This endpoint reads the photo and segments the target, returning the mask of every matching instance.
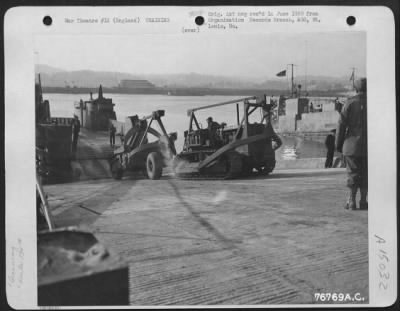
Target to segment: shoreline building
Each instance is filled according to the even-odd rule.
[[[152,90],[156,88],[154,84],[153,84],[147,80],[129,80],[125,79],[120,81],[119,86],[120,89],[141,90]]]

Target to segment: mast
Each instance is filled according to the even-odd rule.
[[[292,88],[291,86],[292,93],[292,97],[294,93],[294,75],[293,68],[293,64],[291,64],[292,68],[291,77],[291,82]]]
[[[305,55],[305,92],[307,96],[307,56],[308,52],[307,54],[308,50],[308,42],[306,39],[305,46],[305,50],[306,48]]]
[[[352,67],[352,74],[350,80],[352,80],[352,88],[354,92],[355,89],[355,72],[356,68],[354,67]]]
[[[41,82],[41,76],[39,72],[38,77],[38,81],[39,95],[39,99],[41,103],[43,100],[43,92]]]
[[[289,64],[287,65],[291,66],[291,97],[293,97],[294,93],[294,74],[293,70],[294,64]]]
[[[288,74],[287,74],[286,75],[287,83],[286,84],[288,88],[288,91],[290,91],[289,86],[289,81]],[[287,72],[288,70],[288,63],[286,66],[286,74]]]

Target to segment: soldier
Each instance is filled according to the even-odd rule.
[[[327,153],[326,157],[325,168],[331,168],[333,164],[334,153],[335,145],[335,137],[336,129],[333,129],[327,136],[325,140],[325,145],[327,149]]]
[[[80,122],[77,116],[75,114],[74,117],[72,121],[73,131],[73,135],[72,148],[73,152],[76,152],[77,148],[78,139],[80,130],[81,127]]]
[[[338,97],[336,97],[335,102],[335,110],[339,112],[340,113],[342,109],[343,104],[339,101]]]
[[[358,94],[348,100],[342,109],[337,126],[336,145],[337,151],[342,153],[345,159],[347,171],[347,185],[350,189],[348,201],[344,204],[346,209],[356,209],[356,195],[359,188],[360,190],[360,209],[364,210],[368,209],[367,197],[368,191],[368,168],[367,145],[367,97],[366,99],[367,83],[366,78],[362,78],[357,81],[355,86]]]
[[[208,117],[206,120],[208,124],[208,128],[210,143],[211,146],[215,146],[216,145],[217,135],[217,131],[220,127],[220,126],[217,122],[213,121],[212,117]]]
[[[113,123],[111,122],[113,121],[110,121],[109,132],[110,146],[113,147],[115,146],[115,137],[116,129]]]

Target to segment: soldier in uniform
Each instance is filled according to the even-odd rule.
[[[79,137],[80,129],[81,127],[80,122],[77,116],[75,114],[74,117],[72,121],[73,138],[72,141],[72,151],[75,153],[77,149],[78,137]]]
[[[115,139],[116,129],[114,125],[110,119],[109,134],[110,146],[113,147],[115,146]]]
[[[360,201],[359,203],[360,209],[368,209],[367,197],[368,189],[368,168],[367,145],[367,97],[366,99],[367,83],[366,78],[358,79],[355,85],[356,87],[357,95],[349,99],[343,107],[340,113],[337,129],[336,141],[335,142],[337,151],[342,153],[345,159],[347,174],[347,185],[349,188],[349,197],[345,205],[345,209],[356,209],[356,195],[359,188],[360,192]]]
[[[335,137],[336,129],[334,129],[328,134],[325,140],[325,145],[327,149],[327,153],[326,157],[325,168],[331,168],[333,164],[334,153],[335,147]]]

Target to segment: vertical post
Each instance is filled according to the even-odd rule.
[[[288,65],[287,63],[286,67],[286,71],[285,75],[287,80],[287,84],[288,90],[289,92],[289,75],[287,74],[288,68],[289,63]]]
[[[80,106],[81,120],[80,119],[81,124],[80,124],[82,128],[83,126],[83,102],[81,98],[80,102]]]
[[[39,87],[40,93],[40,97],[42,97],[42,90],[41,81],[41,77],[39,73],[38,76]]]
[[[189,132],[193,131],[192,130],[193,117],[193,113],[192,111],[190,115],[189,126]]]
[[[248,136],[248,127],[249,119],[248,121],[249,113],[249,107],[250,109],[249,102],[246,100],[245,99],[244,106],[244,122],[242,138],[247,138]]]
[[[236,106],[237,119],[237,123],[239,127],[240,122],[239,115],[239,103],[237,103]]]
[[[200,126],[194,114],[194,111],[193,113],[193,119],[198,130],[199,128],[200,130]]]
[[[291,69],[291,94],[293,98],[294,92],[294,77],[293,68],[293,64],[290,64],[292,68]]]
[[[308,46],[308,42],[306,39],[305,45],[306,49],[305,62],[305,91],[307,97],[307,62]]]

